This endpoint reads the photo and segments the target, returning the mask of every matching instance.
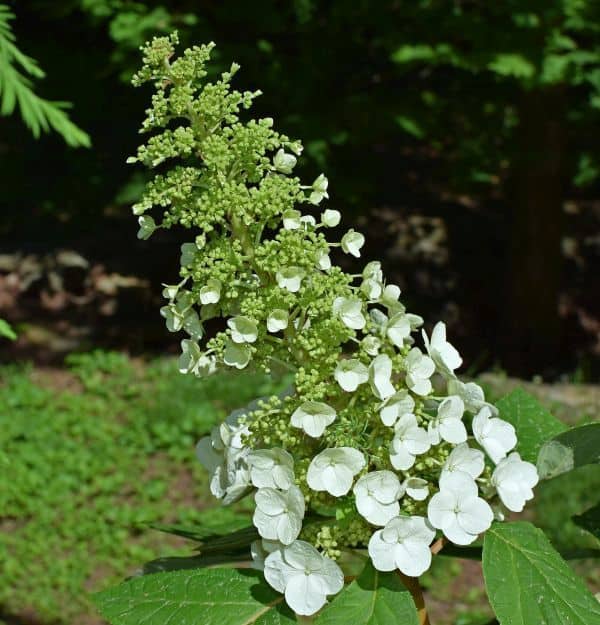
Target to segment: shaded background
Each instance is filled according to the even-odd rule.
[[[92,136],[92,150],[66,148],[56,135],[34,141],[15,117],[0,118],[1,197],[0,238],[3,254],[0,265],[0,309],[5,317],[22,325],[16,352],[49,360],[75,348],[101,344],[145,352],[172,348],[158,314],[160,282],[172,281],[176,268],[178,234],[157,235],[150,243],[135,243],[136,224],[127,207],[138,194],[145,174],[123,164],[137,145],[136,133],[149,93],[132,89],[127,81],[139,62],[138,46],[149,36],[179,28],[184,45],[211,40],[218,42],[215,73],[235,59],[243,65],[236,86],[263,89],[254,114],[274,116],[279,129],[306,142],[300,173],[309,178],[325,170],[330,180],[331,206],[343,210],[346,226],[355,225],[367,233],[366,257],[382,258],[388,277],[402,285],[407,305],[430,321],[443,317],[474,371],[498,365],[517,375],[576,373],[587,380],[597,376],[600,329],[598,274],[600,266],[600,168],[597,132],[600,116],[600,5],[590,0],[523,0],[498,3],[436,0],[375,2],[242,0],[156,3],[121,0],[67,0],[13,3],[18,44],[41,62],[49,77],[37,86],[43,96],[73,101],[72,119]]]

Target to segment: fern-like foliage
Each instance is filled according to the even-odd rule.
[[[89,147],[91,143],[89,135],[74,124],[64,110],[72,106],[66,102],[49,101],[39,96],[33,91],[31,77],[39,79],[46,76],[36,60],[24,54],[17,48],[15,36],[9,23],[15,16],[6,5],[0,4],[0,115],[7,116],[12,114],[17,106],[24,122],[37,139],[41,133],[54,131],[61,135],[67,144],[74,147]]]

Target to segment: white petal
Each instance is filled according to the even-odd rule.
[[[458,444],[466,442],[467,438],[467,432],[464,423],[458,419],[445,419],[440,422],[439,431],[442,438],[446,441],[453,444]]]
[[[341,568],[334,561],[324,555],[322,558],[322,566],[319,572],[314,574],[314,575],[321,583],[327,595],[336,593],[342,590],[344,583],[344,574]]]
[[[306,575],[302,572],[295,575],[288,581],[285,591],[285,598],[288,605],[296,614],[309,616],[317,612],[326,602],[326,596],[322,591],[322,587],[318,580],[311,575]]]
[[[460,502],[460,510],[458,514],[458,522],[462,529],[471,534],[479,534],[485,531],[490,527],[493,520],[493,513],[491,508],[487,502],[482,499],[478,498],[470,498],[464,501]]]
[[[411,577],[418,577],[428,570],[431,564],[432,555],[428,545],[423,543],[410,541],[406,541],[401,544],[396,545],[393,551],[397,568],[404,574]]]
[[[307,568],[311,570],[319,570],[322,565],[322,556],[313,545],[304,541],[298,540],[293,543],[284,549],[284,559],[288,564],[298,570],[304,571]]]
[[[277,591],[283,593],[290,577],[297,574],[296,570],[284,561],[282,550],[276,550],[268,555],[265,559],[264,564],[264,575],[267,582]]]
[[[421,478],[415,477],[411,477],[406,480],[405,481],[404,485],[407,495],[413,499],[417,501],[424,501],[427,497],[429,493],[429,489],[427,481]]]
[[[392,372],[392,362],[389,356],[385,354],[381,354],[374,358],[369,368],[369,381],[374,394],[380,399],[386,399],[394,394],[395,390],[390,380]]]
[[[368,545],[368,552],[374,566],[377,570],[385,572],[393,571],[396,567],[395,554],[393,546],[383,540],[382,535],[382,530],[377,530],[372,536]]]
[[[450,473],[442,472],[440,477],[439,484],[441,491],[452,493],[459,501],[468,497],[478,497],[478,488],[476,483],[470,475],[462,471],[455,471]]]
[[[272,488],[264,488],[258,490],[255,495],[255,500],[257,508],[262,512],[270,516],[282,514],[286,506],[286,501],[280,492]]]
[[[390,461],[393,467],[397,470],[404,471],[410,469],[414,464],[416,459],[414,455],[409,452],[403,443],[393,444],[393,450],[390,454]]]
[[[457,499],[452,493],[440,491],[432,496],[429,502],[427,512],[429,522],[436,528],[443,529],[455,523],[456,517],[454,510],[457,504]]]
[[[479,535],[466,532],[459,524],[455,516],[453,522],[445,527],[442,531],[449,540],[455,544],[463,546],[468,545],[475,541]]]
[[[290,513],[279,516],[278,519],[276,537],[279,541],[285,545],[291,544],[298,536],[302,527],[301,519],[291,513]]]

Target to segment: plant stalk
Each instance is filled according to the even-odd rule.
[[[401,579],[406,588],[410,591],[417,609],[419,625],[431,625],[425,604],[422,590],[418,578],[409,577],[399,572],[398,573]]]

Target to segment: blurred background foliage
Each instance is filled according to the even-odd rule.
[[[218,44],[214,73],[223,70],[234,59],[243,65],[237,86],[263,89],[254,114],[273,116],[284,133],[303,139],[307,151],[300,173],[309,177],[325,170],[331,182],[331,206],[343,210],[346,223],[367,231],[367,257],[382,258],[389,277],[402,285],[407,303],[429,320],[444,317],[473,371],[500,365],[517,374],[554,376],[577,370],[586,380],[597,376],[600,345],[600,289],[596,279],[600,265],[600,157],[597,138],[600,118],[600,4],[591,0],[508,0],[498,4],[471,0],[291,1],[259,0],[136,2],[129,0],[34,0],[7,4],[17,17],[12,23],[20,50],[40,61],[48,76],[34,85],[41,98],[72,101],[71,121],[91,137],[92,149],[68,147],[56,133],[34,139],[16,115],[0,117],[0,156],[2,160],[0,310],[22,330],[14,353],[49,358],[83,345],[104,344],[140,351],[166,349],[165,333],[157,312],[159,284],[173,279],[179,241],[176,233],[161,233],[152,243],[134,242],[136,225],[127,208],[140,191],[144,176],[123,164],[137,144],[136,131],[149,93],[129,88],[128,81],[139,62],[138,46],[150,36],[179,29],[184,45],[211,40]]]

